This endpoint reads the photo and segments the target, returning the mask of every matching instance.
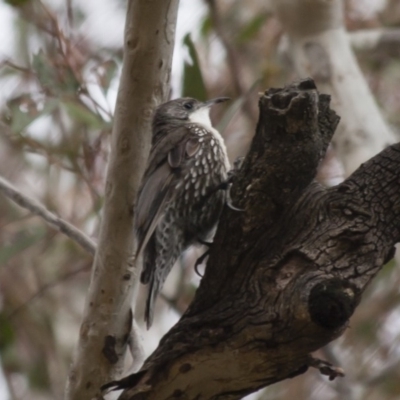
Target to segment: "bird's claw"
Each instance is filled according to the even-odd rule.
[[[242,166],[244,161],[244,157],[239,157],[234,161],[233,166],[233,168],[229,171],[228,172],[228,178],[226,182],[227,183],[226,188],[227,194],[226,199],[226,203],[229,208],[235,211],[243,212],[244,210],[233,205],[232,200],[230,193],[231,187],[237,175]]]
[[[198,268],[200,264],[201,265],[205,259],[207,257],[208,257],[210,250],[208,250],[200,256],[196,261],[194,268],[195,271],[198,276],[202,278],[204,276],[199,272]]]
[[[229,184],[228,189],[227,187],[226,203],[229,208],[235,211],[237,211],[241,212],[245,211],[245,210],[234,206],[232,202],[232,197],[231,199],[230,191],[232,184]]]
[[[197,242],[201,244],[202,245],[209,247],[211,247],[213,243],[214,242],[208,242],[198,237],[197,240]]]

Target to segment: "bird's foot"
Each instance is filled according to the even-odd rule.
[[[213,188],[210,194],[215,193],[215,192],[220,190],[224,190],[227,192],[227,196],[226,203],[229,208],[235,211],[244,211],[244,209],[241,209],[233,205],[231,197],[230,192],[231,187],[243,163],[244,159],[244,157],[240,157],[238,158],[237,158],[233,165],[233,168],[229,171],[228,172],[228,176],[226,180],[222,182],[217,186]]]
[[[244,209],[239,208],[233,205],[231,196],[230,192],[232,184],[233,184],[236,177],[242,166],[244,161],[244,157],[239,157],[234,161],[233,166],[233,168],[229,171],[228,172],[228,178],[226,182],[227,183],[226,188],[227,194],[226,203],[229,208],[235,211],[239,211],[240,212],[244,211]]]
[[[229,208],[235,211],[244,211],[244,209],[242,209],[238,208],[233,205],[232,200],[230,193],[231,185],[232,187],[232,182],[230,182],[230,178],[228,176],[228,179],[220,184],[219,185],[216,189],[217,190],[225,190],[227,194],[226,199],[226,203]]]

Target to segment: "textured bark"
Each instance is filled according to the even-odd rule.
[[[194,300],[179,322],[165,336],[139,372],[122,380],[119,384],[126,388],[119,399],[237,399],[258,389],[305,372],[309,366],[318,367],[322,373],[331,373],[330,369],[311,357],[310,353],[325,345],[343,333],[365,287],[385,262],[393,256],[393,245],[400,240],[400,145],[391,146],[365,164],[343,183],[333,188],[324,187],[313,181],[318,165],[326,150],[339,119],[329,107],[329,96],[317,94],[313,81],[307,80],[287,88],[269,90],[260,98],[260,119],[250,151],[237,175],[231,191],[234,206],[244,209],[242,213],[225,207],[211,251],[206,271]]]
[[[71,368],[66,390],[66,399],[77,400],[97,398],[101,396],[99,389],[102,383],[120,374],[128,341],[138,336],[132,331],[132,314],[130,310],[139,273],[136,269],[132,257],[134,250],[133,218],[135,211],[134,203],[145,166],[151,142],[151,123],[153,111],[156,106],[167,99],[169,92],[169,82],[178,4],[179,0],[136,0],[128,2],[126,25],[123,68],[115,112],[110,157],[106,181],[105,201],[98,245],[93,266],[91,280],[75,359]],[[138,349],[137,343],[133,343],[132,348]]]
[[[332,105],[342,118],[334,139],[334,144],[346,170],[347,176],[361,164],[392,143],[396,142],[396,138],[385,122],[358,65],[351,48],[349,38],[344,25],[343,0],[307,0],[273,0],[276,12],[286,31],[289,39],[286,54],[289,58],[296,72],[300,78],[312,77],[322,92],[332,95]]]

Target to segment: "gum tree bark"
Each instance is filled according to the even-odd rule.
[[[312,357],[310,353],[322,347],[343,333],[364,289],[386,261],[393,256],[394,244],[400,240],[400,144],[389,147],[361,167],[344,182],[334,188],[327,188],[315,182],[314,176],[340,118],[329,108],[330,96],[317,94],[313,80],[306,80],[283,89],[270,89],[260,98],[260,118],[250,151],[236,176],[231,192],[234,206],[244,209],[242,213],[225,207],[211,251],[206,271],[194,300],[179,322],[165,336],[139,372],[118,382],[119,387],[125,388],[119,400],[168,399],[238,399],[265,386],[304,373],[311,365],[332,378],[342,374],[341,370]]]
[[[332,95],[332,105],[342,118],[333,142],[344,165],[347,175],[354,171],[360,164],[376,154],[387,146],[395,142],[396,138],[385,122],[358,65],[351,48],[350,41],[344,25],[343,0],[326,0],[273,0],[276,13],[288,35],[288,47],[286,51],[299,77],[303,78],[311,76],[316,82],[321,91]]]
[[[169,92],[169,81],[179,0],[137,0],[128,2],[125,36],[123,68],[116,106],[112,136],[110,157],[106,181],[105,201],[99,239],[92,270],[92,275],[82,322],[76,356],[72,365],[66,390],[66,399],[71,400],[93,399],[101,396],[99,390],[101,383],[120,374],[128,339],[136,336],[132,330],[132,315],[130,311],[139,273],[135,267],[132,257],[134,250],[133,218],[135,211],[134,203],[150,147],[152,114],[155,106],[167,99]],[[137,343],[132,343],[133,347],[138,349]],[[133,356],[140,357],[139,352]]]

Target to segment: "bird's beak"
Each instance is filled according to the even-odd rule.
[[[230,100],[230,98],[226,97],[218,97],[220,98],[215,98],[204,102],[204,106],[207,107],[211,107],[216,104],[224,102]]]

